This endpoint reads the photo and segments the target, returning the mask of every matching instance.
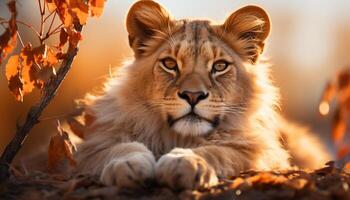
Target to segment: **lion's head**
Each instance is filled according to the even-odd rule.
[[[270,24],[268,16],[264,10],[256,6],[243,7],[229,16],[223,24],[214,24],[206,20],[174,20],[163,7],[154,1],[143,0],[134,4],[129,11],[126,22],[130,45],[134,52],[135,59],[133,64],[125,66],[128,76],[123,84],[128,88],[118,95],[125,104],[142,106],[146,117],[148,111],[161,117],[158,121],[178,133],[184,135],[205,135],[219,128],[233,128],[232,125],[239,126],[240,121],[251,106],[252,97],[256,89],[254,85],[256,81],[253,68],[263,50],[265,40],[269,34]]]

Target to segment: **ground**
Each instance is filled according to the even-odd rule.
[[[294,199],[307,199],[324,200],[329,199],[350,200],[350,173],[335,167],[332,161],[323,168],[313,171],[295,170],[291,170],[279,172],[273,171],[265,172],[249,171],[241,173],[239,176],[225,180],[221,180],[219,185],[208,189],[197,191],[172,191],[167,187],[154,185],[138,191],[118,190],[114,187],[109,187],[99,183],[95,177],[80,176],[78,177],[67,177],[60,175],[51,175],[37,171],[25,175],[15,172],[9,181],[0,184],[0,199],[48,199],[52,200],[61,199],[73,199],[75,200],[86,199],[164,199],[168,200],[175,199],[242,199],[246,200],[255,199],[281,199],[285,200]]]

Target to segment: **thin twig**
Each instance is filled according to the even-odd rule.
[[[41,0],[38,0],[39,7],[41,15],[42,13],[43,15],[43,12],[41,4]]]
[[[44,22],[46,22],[50,17],[51,15],[52,17],[52,14],[56,13],[56,10],[53,11],[48,15],[44,18]]]
[[[49,35],[50,32],[53,24],[55,20],[56,15],[56,11],[52,19],[48,30],[46,34],[46,36]]]
[[[44,24],[44,17],[45,7],[44,5],[44,10],[41,5],[41,0],[38,0],[38,2],[40,10],[40,41],[41,45],[43,42],[43,38],[42,40],[43,36],[45,22]]]
[[[52,31],[52,32],[48,34],[50,35],[61,28],[64,24],[63,23],[58,26],[53,30]]]
[[[44,36],[41,40],[41,42],[43,42],[51,36],[60,32],[59,28],[60,28],[64,25],[62,24],[57,27],[51,32],[46,34],[45,37]]]
[[[39,39],[40,39],[40,35],[38,31],[32,26],[22,21],[18,20],[16,20],[16,23],[23,25],[32,30]],[[8,21],[3,21],[1,22],[0,23],[0,24],[9,23]]]
[[[45,15],[46,11],[45,0],[43,2],[43,17]]]
[[[61,30],[56,30],[56,31],[51,33],[51,35],[55,35],[54,34],[60,33]]]
[[[18,37],[22,47],[24,47],[24,44],[22,39],[18,31],[17,30],[17,35]]]

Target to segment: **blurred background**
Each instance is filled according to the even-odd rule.
[[[282,112],[288,118],[310,127],[321,139],[327,143],[330,150],[332,150],[330,139],[330,117],[321,117],[318,113],[318,105],[322,91],[326,83],[335,73],[339,69],[350,63],[350,1],[336,0],[332,1],[324,0],[296,0],[292,1],[282,0],[249,1],[235,0],[159,0],[175,18],[208,18],[221,23],[233,11],[245,5],[252,4],[260,5],[267,10],[270,15],[272,23],[272,31],[264,55],[271,61],[274,80],[281,90],[282,96]],[[108,75],[110,66],[114,67],[119,65],[132,54],[128,44],[125,26],[125,17],[129,8],[134,1],[130,0],[108,0],[102,17],[90,19],[83,31],[83,40],[80,45],[80,49],[72,68],[54,99],[42,115],[41,123],[36,126],[26,140],[18,158],[32,154],[47,147],[50,136],[55,130],[56,118],[72,111],[74,107],[74,99],[83,97],[85,93],[100,87],[104,80]],[[40,95],[38,91],[24,97],[24,103],[17,102],[8,90],[5,75],[5,60],[0,67],[0,153],[4,150],[5,146],[13,136],[16,126],[16,122],[22,122],[30,106],[37,102]],[[38,28],[40,22],[37,0],[18,0],[18,19],[28,22]],[[28,29],[19,25],[24,43],[37,40]],[[0,16],[5,18],[9,16],[6,5],[6,1],[0,1]]]

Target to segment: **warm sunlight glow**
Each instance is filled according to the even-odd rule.
[[[328,102],[322,101],[319,106],[319,111],[321,115],[327,115],[329,112],[329,106]]]

